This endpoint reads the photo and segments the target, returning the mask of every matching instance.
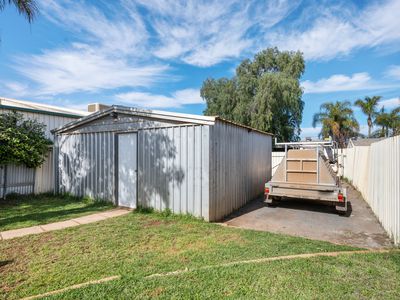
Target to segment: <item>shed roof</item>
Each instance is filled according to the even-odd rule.
[[[69,117],[74,117],[78,118],[89,115],[90,112],[79,110],[60,107],[39,103],[35,102],[19,100],[8,98],[0,97],[0,108],[11,110],[14,110],[34,113],[50,115]]]
[[[272,134],[230,121],[224,119],[217,116],[206,116],[191,114],[187,114],[172,112],[153,110],[148,110],[136,108],[117,105],[112,105],[112,106],[104,110],[99,111],[77,120],[69,123],[59,128],[52,131],[54,133],[62,133],[66,131],[70,130],[82,125],[89,123],[95,120],[112,113],[119,113],[162,120],[176,121],[185,123],[189,124],[206,125],[214,125],[217,120],[254,131],[269,135]]]

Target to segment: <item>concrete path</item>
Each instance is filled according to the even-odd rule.
[[[34,234],[36,234],[73,227],[85,224],[92,223],[103,220],[127,214],[132,210],[124,208],[117,208],[110,210],[101,212],[72,219],[48,224],[35,226],[24,228],[5,231],[0,232],[0,240],[4,240]]]
[[[392,246],[391,241],[368,205],[363,199],[360,193],[350,186],[346,184],[348,198],[351,203],[351,213],[346,216],[341,216],[336,213],[333,207],[320,204],[306,202],[299,200],[285,200],[281,202],[274,207],[269,207],[263,203],[263,199],[259,199],[248,204],[237,212],[233,214],[225,220],[225,225],[236,227],[294,235],[319,240],[365,248],[383,248]]]

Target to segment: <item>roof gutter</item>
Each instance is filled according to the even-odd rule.
[[[68,113],[54,112],[43,110],[27,108],[6,105],[0,104],[0,109],[3,109],[15,111],[20,111],[32,113],[42,114],[54,116],[65,117],[74,118],[78,118],[76,119],[83,117],[83,115],[73,114]]]

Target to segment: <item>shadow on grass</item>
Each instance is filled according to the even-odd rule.
[[[60,221],[105,210],[114,206],[110,203],[102,201],[96,201],[92,199],[85,199],[68,196],[41,195],[37,196],[23,196],[10,198],[0,201],[0,231],[8,230],[38,225]]]
[[[0,229],[16,223],[25,223],[27,222],[32,223],[30,226],[47,223],[49,221],[53,222],[54,221],[64,220],[66,219],[61,217],[69,216],[72,218],[79,215],[79,216],[85,213],[91,212],[95,213],[105,206],[96,206],[88,206],[80,208],[69,209],[65,210],[51,211],[40,213],[27,214],[20,216],[16,216],[0,220]],[[94,208],[98,208],[97,210]]]
[[[5,261],[0,261],[0,268],[5,266],[14,262],[14,260],[3,260]]]

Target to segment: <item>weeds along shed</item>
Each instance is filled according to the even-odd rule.
[[[187,213],[212,221],[220,219],[263,193],[264,183],[271,178],[271,156],[272,140],[271,135],[215,117],[142,110],[120,106],[113,106],[68,124],[54,131],[55,137],[55,146],[56,186],[58,192],[66,192],[79,196],[87,196],[109,200],[118,205],[134,208],[138,206],[151,207],[157,210],[169,209],[176,213]]]

